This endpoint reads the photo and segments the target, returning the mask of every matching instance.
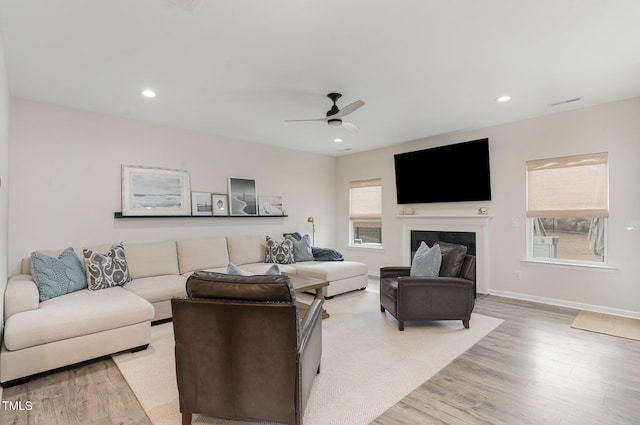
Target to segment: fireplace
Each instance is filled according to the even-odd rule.
[[[489,270],[489,223],[492,216],[486,215],[442,214],[444,215],[402,215],[397,217],[402,220],[403,234],[403,263],[408,266],[419,244],[423,240],[431,247],[435,241],[458,243],[468,246],[468,253],[476,256],[476,287],[478,293],[487,293]]]

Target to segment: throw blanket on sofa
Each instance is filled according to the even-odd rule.
[[[316,261],[344,261],[343,255],[338,251],[334,249],[330,248],[326,248],[312,247],[312,252],[313,256]]]

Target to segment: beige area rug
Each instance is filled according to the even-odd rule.
[[[588,311],[581,311],[574,320],[571,326],[573,328],[590,331],[635,340],[640,340],[640,320],[631,318],[600,313]]]
[[[321,374],[316,377],[304,417],[304,425],[323,425],[340,424],[351,425],[368,424],[472,346],[500,324],[503,320],[476,314],[471,315],[470,329],[464,329],[460,321],[407,322],[404,333],[397,330],[397,321],[379,311],[379,293],[367,290],[341,295],[327,301],[326,307],[331,316],[323,321],[323,351],[321,363]],[[154,425],[175,425],[181,422],[175,376],[172,323],[152,326],[152,341],[148,349],[137,353],[126,353],[112,356]],[[242,423],[194,415],[193,423],[235,425]],[[299,300],[307,297],[303,293]]]

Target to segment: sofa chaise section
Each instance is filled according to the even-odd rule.
[[[328,281],[330,285],[323,289],[324,297],[330,297],[347,292],[366,288],[368,284],[368,268],[366,264],[352,261],[305,261],[288,264],[279,264],[280,268],[283,273],[312,277]],[[230,261],[245,270],[255,274],[260,274],[270,267],[271,263],[264,263],[267,246],[266,237],[256,235],[254,236],[227,236],[227,243]]]
[[[322,279],[330,282],[328,287],[323,288],[324,296],[329,297],[356,290],[361,290],[366,288],[368,284],[368,269],[367,265],[359,262],[349,261],[310,261],[306,262],[296,263],[296,273],[302,275]]]
[[[120,287],[92,291],[85,289],[39,303],[37,290],[30,275],[16,275],[9,279],[5,296],[5,302],[7,306],[3,343],[0,352],[0,380],[3,384],[20,378],[128,349],[145,348],[150,342],[150,324],[154,313],[152,305],[142,298]]]

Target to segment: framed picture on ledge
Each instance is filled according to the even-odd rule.
[[[229,208],[231,216],[258,216],[257,193],[255,179],[234,177],[229,177]]]
[[[212,194],[212,208],[213,216],[228,216],[229,214],[228,209],[227,194]]]
[[[280,216],[284,214],[283,209],[282,201],[282,197],[278,196],[272,196],[268,197],[259,197],[259,216]]]
[[[212,194],[209,192],[197,192],[193,191],[195,192],[191,192],[192,204],[192,216],[213,216],[212,207]]]
[[[169,215],[182,216],[191,216],[190,186],[189,173],[185,170],[129,165],[121,165],[122,187],[121,191],[122,201],[122,216],[165,216]]]

